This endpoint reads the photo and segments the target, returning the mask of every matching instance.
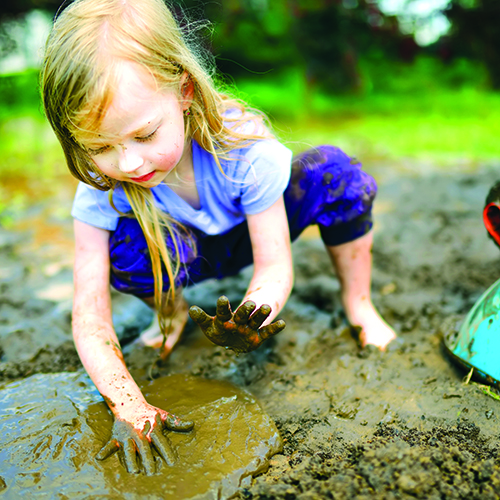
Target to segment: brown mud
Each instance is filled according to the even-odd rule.
[[[252,393],[279,428],[285,447],[271,459],[269,469],[237,488],[236,499],[403,499],[500,499],[500,404],[473,380],[465,384],[465,373],[449,360],[442,346],[440,329],[445,321],[460,321],[484,290],[500,276],[500,253],[486,235],[480,216],[488,188],[497,180],[500,164],[491,162],[471,170],[453,168],[442,171],[425,164],[409,163],[405,169],[370,167],[379,184],[376,212],[373,285],[375,304],[400,335],[385,354],[371,348],[360,350],[346,325],[338,301],[339,287],[321,243],[313,233],[293,244],[297,285],[281,317],[288,323],[285,330],[252,353],[241,355],[209,344],[191,322],[179,346],[163,366],[155,366],[151,374],[157,377],[178,374],[232,383]],[[81,367],[70,336],[71,272],[66,244],[48,241],[33,252],[33,227],[29,231],[0,231],[0,380],[6,383],[40,373],[81,372]],[[218,297],[224,292],[232,302],[241,298],[251,270],[246,270],[240,276],[195,287],[185,295],[188,301],[212,312]],[[115,295],[115,321],[124,345],[149,321],[147,309],[134,299]],[[134,347],[130,343],[124,347],[126,361],[133,370],[150,370],[153,351]],[[70,218],[59,216],[48,221],[71,230]],[[0,479],[0,497],[8,492],[8,481]],[[22,435],[24,415],[19,411],[18,429]],[[131,489],[127,498],[140,498]]]
[[[20,498],[26,494],[42,498],[145,498],[163,500],[228,498],[243,484],[250,485],[251,477],[267,469],[269,457],[282,450],[281,438],[274,424],[262,410],[251,394],[227,382],[210,380],[186,375],[172,375],[148,381],[138,372],[135,376],[149,402],[160,407],[169,403],[169,408],[174,414],[196,421],[196,428],[186,433],[167,433],[177,460],[171,467],[157,457],[155,475],[127,474],[122,458],[118,453],[103,461],[94,460],[95,452],[108,440],[112,419],[106,406],[86,376],[79,373],[62,374],[38,375],[0,387],[0,420],[3,431],[0,436],[0,460],[6,498]]]

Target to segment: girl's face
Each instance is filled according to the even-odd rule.
[[[131,182],[147,187],[153,187],[166,180],[169,173],[177,166],[182,169],[189,167],[191,161],[189,151],[185,146],[184,111],[190,107],[193,87],[190,83],[183,85],[184,77],[179,92],[159,90],[152,76],[136,64],[125,62],[121,65],[118,80],[120,84],[94,138],[81,141],[82,145],[86,150],[100,171],[109,177],[121,181]]]

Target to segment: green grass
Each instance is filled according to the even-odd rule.
[[[296,151],[325,142],[338,145],[349,153],[362,159],[377,158],[423,157],[448,163],[458,160],[474,162],[500,157],[500,94],[487,90],[487,80],[484,71],[471,63],[460,61],[448,68],[429,58],[417,60],[413,65],[386,63],[362,63],[363,84],[357,93],[341,95],[329,95],[306,83],[303,72],[298,69],[277,75],[269,74],[236,83],[242,97],[270,114],[279,135]],[[49,180],[65,171],[63,154],[40,109],[37,71],[30,71],[22,74],[0,77],[0,179],[23,176]]]
[[[35,176],[41,178],[47,178],[60,172],[62,156],[59,146],[55,137],[42,113],[39,95],[38,78],[38,71],[31,70],[20,74],[0,77],[0,159],[0,178],[19,176]]]
[[[38,196],[47,197],[60,187],[54,181],[57,176],[64,178],[67,174],[61,149],[41,110],[38,83],[38,72],[28,71],[24,73],[0,77],[0,224],[6,226],[13,225],[18,215],[31,206]]]
[[[356,94],[330,95],[306,83],[303,71],[295,70],[278,75],[268,74],[237,82],[239,96],[270,114],[279,136],[296,152],[311,146],[326,143],[335,144],[364,162],[365,166],[374,161],[398,162],[401,158],[424,159],[434,167],[450,168],[457,163],[475,168],[475,164],[500,158],[500,94],[489,91],[484,71],[464,61],[446,68],[431,60],[418,60],[412,66],[380,64],[363,67],[363,84]],[[31,71],[22,74],[0,77],[0,225],[14,225],[17,215],[31,205],[36,196],[46,197],[60,189],[74,189],[59,145],[41,111],[37,72]]]
[[[37,70],[28,70],[22,73],[0,76],[0,121],[4,121],[12,116],[27,114],[38,116],[42,116],[39,95],[39,79]]]
[[[64,189],[69,176],[64,163],[64,158],[58,142],[48,124],[39,113],[35,112],[30,113],[25,110],[21,115],[0,121],[0,225],[7,227],[12,226],[18,217],[36,201],[37,197],[44,199],[51,196],[59,189]]]
[[[369,84],[356,94],[328,95],[307,84],[301,73],[296,71],[276,76],[237,82],[241,96],[270,114],[277,127],[278,133],[292,144],[292,149],[300,150],[306,145],[327,142],[339,145],[355,156],[384,157],[395,159],[399,157],[428,158],[447,164],[454,161],[476,162],[500,157],[500,94],[487,90],[483,74],[474,81],[466,81],[464,75],[452,68],[451,75],[445,75],[441,79],[431,72],[426,74],[421,70],[411,79],[411,72],[407,67],[406,80],[397,71],[390,85],[380,85],[380,90]]]

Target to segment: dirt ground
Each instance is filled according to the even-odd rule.
[[[371,348],[360,350],[346,325],[338,301],[339,286],[319,239],[311,233],[294,244],[296,286],[282,316],[288,328],[254,353],[239,356],[205,342],[192,324],[165,366],[156,369],[154,374],[181,373],[232,382],[250,391],[276,423],[284,441],[283,452],[272,457],[269,469],[237,492],[237,498],[247,500],[284,499],[487,499],[500,498],[500,404],[475,382],[464,383],[465,373],[448,359],[441,343],[440,328],[444,321],[459,321],[488,286],[500,276],[500,254],[486,235],[481,222],[481,209],[489,188],[500,176],[500,163],[437,169],[431,163],[402,160],[396,167],[373,163],[369,168],[379,183],[376,211],[373,286],[374,302],[400,335],[385,354]],[[22,379],[36,373],[53,373],[82,370],[70,335],[71,287],[71,221],[68,215],[71,197],[70,191],[32,205],[13,230],[0,229],[0,382]],[[209,282],[189,291],[188,300],[212,311],[217,297],[223,292],[236,302],[244,291],[250,269],[240,275],[220,282]],[[115,321],[124,345],[149,321],[140,301],[115,295]],[[142,369],[151,366],[151,352],[132,348],[124,347],[130,369]]]

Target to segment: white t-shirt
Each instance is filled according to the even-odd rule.
[[[276,140],[266,139],[231,152],[231,160],[221,160],[223,174],[212,156],[192,140],[192,149],[195,180],[200,200],[200,209],[194,208],[163,183],[151,189],[159,209],[169,214],[176,220],[187,226],[195,227],[210,235],[223,234],[243,221],[246,214],[257,214],[272,206],[283,193],[288,184],[291,171],[291,151]],[[98,190],[80,182],[75,197],[72,212],[73,217],[88,224],[104,229],[112,231],[116,228],[120,214],[109,203],[109,192]],[[113,201],[117,209],[124,213],[132,211],[122,187],[118,185],[113,192]]]

